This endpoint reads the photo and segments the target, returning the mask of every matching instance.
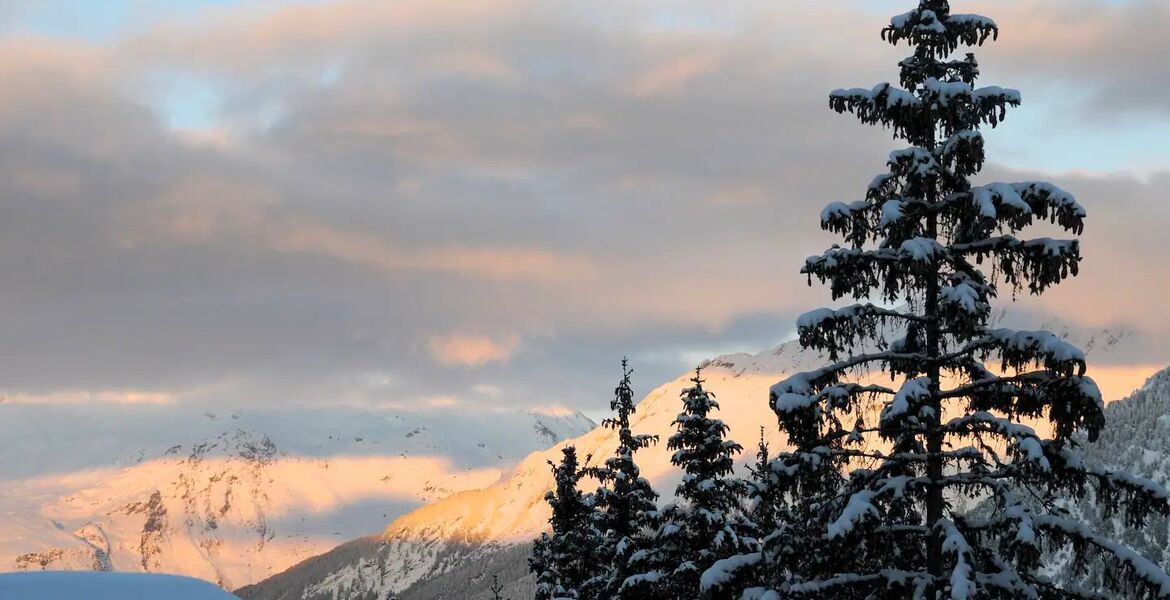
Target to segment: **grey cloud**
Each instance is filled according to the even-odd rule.
[[[1127,0],[1119,2],[1104,0],[1074,0],[1063,2],[1028,2],[996,7],[1006,13],[998,19],[1003,31],[1002,43],[986,52],[987,60],[1002,63],[996,68],[1026,79],[1021,84],[1055,84],[1064,86],[1074,102],[1083,102],[1084,109],[1072,117],[1080,121],[1110,121],[1122,116],[1137,113],[1166,115],[1170,95],[1170,64],[1161,58],[1170,55],[1170,41],[1164,33],[1170,25],[1170,5],[1158,0]]]
[[[826,90],[890,78],[897,54],[869,35],[847,43],[876,50],[855,62],[823,39],[804,47],[760,27],[675,33],[582,20],[573,13],[504,10],[474,22],[442,20],[382,31],[366,25],[349,40],[341,16],[304,45],[295,30],[272,48],[243,47],[254,55],[222,74],[226,123],[239,124],[269,105],[282,107],[272,127],[233,128],[226,145],[194,145],[166,130],[140,100],[117,92],[151,62],[132,54],[150,46],[145,38],[125,46],[105,71],[69,76],[71,60],[46,61],[29,82],[39,98],[0,97],[0,274],[5,284],[0,296],[0,389],[38,394],[64,389],[138,389],[174,391],[199,402],[311,402],[458,395],[485,383],[504,390],[498,401],[592,407],[609,393],[620,355],[639,360],[639,382],[648,387],[680,372],[696,353],[762,349],[789,335],[794,314],[827,301],[827,290],[808,287],[797,273],[801,260],[833,241],[815,228],[821,205],[858,196],[892,146],[888,134],[833,114],[826,108]],[[1071,178],[1067,187],[1081,194],[1104,226],[1091,228],[1084,286],[1069,294],[1091,294],[1093,282],[1110,281],[1109,262],[1130,258],[1147,291],[1113,306],[1115,321],[1151,307],[1165,286],[1149,243],[1119,234],[1133,209],[1148,211],[1141,228],[1165,227],[1170,217],[1157,208],[1158,180]],[[428,340],[452,334],[517,340],[511,356],[475,367],[435,364]],[[178,43],[161,55],[167,69],[197,68],[206,75],[248,30],[199,37],[203,55]],[[312,74],[340,59],[343,69],[322,83]],[[295,77],[296,60],[266,68],[290,56],[304,56],[312,68]],[[1052,311],[1072,312],[1068,294],[1052,301]],[[1164,318],[1152,318],[1141,326],[1165,332]],[[1125,197],[1127,204],[1096,203],[1095,198]],[[1094,250],[1109,243],[1129,244],[1120,251]]]

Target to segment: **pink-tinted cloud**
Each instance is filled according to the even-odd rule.
[[[432,358],[440,364],[450,366],[480,367],[491,363],[508,362],[520,344],[517,336],[508,336],[498,341],[488,336],[476,335],[453,334],[433,337],[428,344],[428,350]]]
[[[177,397],[174,393],[139,390],[100,390],[96,391],[74,390],[63,390],[45,394],[15,393],[0,393],[0,403],[29,404],[86,404],[90,403],[109,404],[171,404],[177,401]]]
[[[474,247],[455,244],[426,245],[418,248],[404,248],[389,237],[348,230],[304,219],[290,219],[278,213],[280,198],[269,189],[244,182],[216,179],[185,178],[161,195],[150,209],[137,215],[122,214],[112,226],[116,237],[125,245],[190,243],[207,245],[236,240],[274,252],[318,256],[387,273],[406,271],[439,272],[479,279],[528,280],[550,284],[593,276],[595,268],[586,257],[567,256],[536,248],[502,247]]]
[[[267,232],[271,247],[278,251],[321,255],[386,271],[427,271],[450,272],[474,278],[497,279],[530,279],[549,283],[573,279],[592,272],[592,266],[586,258],[563,257],[541,249],[473,247],[450,246],[406,251],[377,236],[347,232],[326,226],[301,223]]]
[[[681,92],[688,83],[719,68],[721,60],[715,55],[693,54],[669,59],[662,63],[655,65],[645,72],[638,75],[630,85],[631,94],[642,97]]]

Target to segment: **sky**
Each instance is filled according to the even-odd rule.
[[[622,356],[629,356],[643,392],[717,354],[767,349],[791,337],[796,315],[829,302],[828,291],[798,275],[803,259],[835,241],[817,227],[822,205],[858,198],[895,145],[889,134],[828,110],[828,91],[894,80],[904,49],[887,47],[877,34],[890,15],[913,7],[893,0],[634,0],[619,3],[576,0],[106,0],[0,0],[0,392],[11,402],[173,403],[269,407],[388,403],[430,409],[568,406],[597,414],[609,400]],[[1003,29],[998,42],[977,51],[986,84],[1020,88],[1026,103],[988,136],[989,165],[983,180],[1046,178],[1076,194],[1089,211],[1081,276],[1038,299],[1018,298],[1031,313],[1087,328],[1122,328],[1136,332],[1136,349],[1110,359],[1142,365],[1170,365],[1170,314],[1163,309],[1170,282],[1162,241],[1170,225],[1170,61],[1170,3],[1165,0],[974,0],[954,2],[955,10],[991,15]]]

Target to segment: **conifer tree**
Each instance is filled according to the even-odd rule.
[[[745,588],[756,585],[767,578],[767,574],[761,571],[764,567],[761,549],[763,541],[771,535],[787,535],[786,531],[780,531],[780,526],[788,521],[779,518],[784,507],[784,498],[780,482],[772,472],[773,458],[765,436],[765,427],[761,426],[754,463],[746,465],[751,477],[745,484],[744,509],[747,521],[746,528],[754,538],[744,541],[748,549],[717,561],[707,569],[701,579],[701,593],[704,598],[740,598]]]
[[[1104,423],[1103,403],[1080,350],[1048,332],[990,328],[991,303],[1000,288],[1040,294],[1078,272],[1081,255],[1077,239],[1024,238],[1020,232],[1044,220],[1069,235],[1080,235],[1087,212],[1070,194],[1046,182],[973,184],[985,161],[982,126],[996,127],[1021,100],[1016,90],[974,86],[980,70],[974,54],[955,55],[960,46],[978,46],[999,36],[996,24],[986,17],[952,13],[947,0],[921,0],[915,10],[893,18],[881,34],[890,44],[908,43],[914,54],[900,62],[900,85],[833,91],[830,108],[888,128],[909,147],[890,153],[887,172],[873,179],[862,201],[830,204],[820,216],[823,229],[841,235],[845,243],[807,260],[802,273],[830,286],[833,298],[872,302],[806,314],[797,323],[802,346],[825,353],[833,365],[790,377],[772,387],[771,402],[793,450],[779,456],[772,467],[795,512],[784,516],[759,557],[771,575],[760,584],[785,598],[1100,598],[1096,591],[1077,590],[1044,575],[1046,552],[1071,552],[1079,569],[1096,563],[1112,570],[1106,584],[1127,598],[1170,598],[1170,579],[1154,564],[1059,510],[1059,498],[1083,497],[1092,489],[1103,513],[1118,511],[1130,525],[1167,510],[1167,491],[1152,482],[1087,464],[1077,454],[1080,443],[1094,440]],[[885,372],[890,385],[864,375]]]
[[[492,595],[491,600],[507,600],[502,596],[503,586],[499,582],[498,575],[493,574],[493,580],[492,584],[489,589]]]
[[[529,565],[531,571],[536,574],[536,600],[579,599],[583,585],[594,576],[597,568],[597,549],[601,534],[597,531],[593,496],[580,492],[578,484],[586,475],[586,470],[580,466],[575,447],[567,446],[562,450],[563,458],[559,464],[549,463],[552,469],[555,485],[546,495],[546,500],[552,508],[551,533],[542,534],[535,542]]]
[[[834,452],[818,439],[806,445],[798,445],[766,462],[763,442],[749,489],[756,519],[757,551],[741,553],[716,562],[702,577],[702,597],[713,599],[734,598],[755,599],[769,590],[784,590],[789,598],[855,598],[843,590],[822,594],[815,588],[802,592],[794,591],[801,585],[829,574],[864,571],[866,566],[881,570],[883,557],[901,554],[904,549],[874,546],[872,553],[859,551],[857,545],[869,543],[864,539],[827,536],[823,517],[837,499],[845,485],[849,459]],[[868,593],[855,596],[869,600]],[[897,592],[890,597],[901,598]]]
[[[729,427],[711,415],[720,408],[713,395],[703,388],[700,369],[696,369],[691,386],[681,393],[683,409],[672,423],[676,430],[668,440],[668,449],[674,451],[670,462],[684,473],[676,491],[676,502],[663,511],[663,522],[656,534],[653,545],[634,558],[633,567],[650,567],[628,580],[624,587],[627,597],[679,600],[698,598],[701,575],[719,559],[755,549],[755,542],[743,512],[743,502],[747,488],[745,482],[734,476],[734,457],[743,450],[739,444],[726,438]]]
[[[621,365],[623,376],[616,388],[610,406],[615,415],[604,420],[602,426],[618,433],[618,444],[613,456],[606,460],[605,465],[588,471],[600,484],[595,494],[599,511],[597,527],[602,533],[598,553],[602,558],[602,565],[608,565],[586,587],[586,597],[599,600],[609,600],[617,597],[623,581],[630,575],[629,558],[646,543],[646,534],[654,530],[658,524],[657,497],[650,484],[641,474],[634,457],[637,452],[657,442],[658,436],[633,433],[630,420],[636,409],[628,360],[623,358]]]
[[[746,507],[751,524],[759,537],[774,530],[777,525],[777,511],[781,501],[778,495],[778,487],[771,472],[772,458],[770,448],[765,438],[765,428],[761,426],[760,435],[754,464],[747,466],[752,478],[746,483]]]

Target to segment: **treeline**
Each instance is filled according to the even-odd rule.
[[[913,11],[893,17],[881,33],[885,42],[908,45],[913,53],[899,62],[898,84],[836,90],[828,97],[831,109],[887,129],[906,146],[894,151],[858,201],[832,203],[821,212],[820,227],[843,240],[803,264],[806,279],[828,285],[834,301],[851,297],[855,305],[812,311],[797,320],[801,346],[827,356],[825,368],[790,375],[767,394],[787,446],[773,457],[763,445],[749,481],[735,479],[731,459],[740,449],[713,413],[718,407],[696,372],[667,444],[684,478],[665,507],[637,469],[636,454],[657,439],[629,431],[634,407],[627,368],[612,405],[616,415],[605,423],[619,434],[618,450],[599,467],[584,466],[572,447],[554,467],[551,532],[538,540],[531,560],[540,600],[691,600],[706,598],[754,600],[911,598],[918,599],[1170,598],[1170,579],[1157,565],[1065,508],[1090,501],[1095,511],[1135,529],[1170,511],[1170,494],[1156,482],[1085,461],[1080,447],[1097,439],[1106,422],[1100,391],[1087,372],[1085,353],[1047,331],[1017,331],[990,327],[992,303],[1001,292],[1041,294],[1080,272],[1081,235],[1088,212],[1072,195],[1049,183],[1037,181],[973,183],[986,161],[982,127],[996,127],[1021,100],[1020,92],[996,86],[975,87],[981,68],[973,53],[957,51],[998,38],[1000,28],[986,16],[953,13],[947,0],[921,0]],[[1022,236],[1037,224],[1068,239]],[[581,490],[586,478],[600,483],[595,490]],[[1064,578],[1051,576],[1056,555]]]
[[[536,599],[573,598],[697,598],[706,572],[721,558],[758,550],[763,531],[774,521],[767,498],[771,495],[767,474],[768,450],[761,437],[755,480],[745,481],[734,475],[734,458],[743,448],[727,437],[728,427],[713,415],[720,408],[714,396],[704,388],[700,370],[696,370],[691,386],[681,393],[682,409],[673,422],[675,431],[666,442],[672,464],[682,472],[682,480],[674,491],[674,501],[659,509],[657,493],[639,471],[636,453],[660,440],[655,436],[632,432],[629,421],[636,411],[628,364],[623,360],[623,375],[610,406],[615,415],[602,423],[617,432],[618,448],[601,466],[585,466],[572,446],[565,447],[561,462],[551,464],[555,486],[546,497],[552,508],[552,531],[536,541],[529,565],[537,576]],[[594,491],[585,492],[580,488],[586,478],[599,484]]]

